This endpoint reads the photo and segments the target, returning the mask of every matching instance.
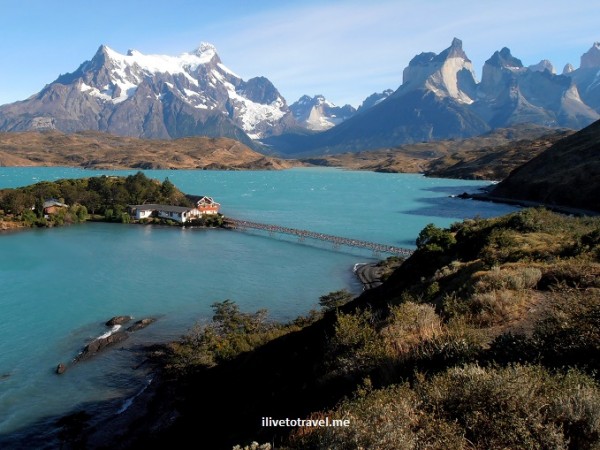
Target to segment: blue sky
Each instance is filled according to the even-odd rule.
[[[454,36],[462,39],[465,52],[472,61],[479,78],[484,61],[505,45],[527,66],[548,58],[560,73],[567,62],[579,67],[579,58],[596,41],[600,41],[600,8],[591,0],[547,1],[530,0],[478,1],[469,0],[377,1],[331,0],[277,1],[224,0],[217,2],[182,0],[153,1],[104,0],[100,2],[73,0],[0,0],[0,104],[24,99],[37,92],[60,74],[74,71],[83,61],[91,59],[102,43],[122,53],[132,48],[148,54],[179,54],[193,50],[203,41],[214,44],[224,64],[244,79],[260,76],[268,77],[290,104],[304,94],[322,94],[337,105],[348,103],[357,106],[370,94],[389,88],[395,89],[402,83],[402,71],[414,55],[425,51],[440,52],[449,46]]]

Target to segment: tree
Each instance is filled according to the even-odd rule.
[[[450,231],[439,228],[430,222],[420,233],[416,240],[416,247],[421,250],[442,252],[451,248],[457,242],[454,236]]]
[[[240,333],[249,333],[261,331],[265,328],[266,324],[267,311],[264,308],[254,313],[245,313],[241,312],[238,305],[233,301],[228,299],[221,302],[212,303],[211,307],[214,311],[213,322],[221,334]]]
[[[347,290],[342,288],[342,290],[334,291],[320,297],[319,300],[319,304],[323,309],[327,311],[336,309],[346,303],[347,303],[355,297]]]
[[[176,193],[176,189],[174,184],[170,181],[168,177],[167,176],[161,185],[161,186],[160,190],[162,195],[166,200],[170,200],[171,197]]]

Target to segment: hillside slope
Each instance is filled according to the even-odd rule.
[[[567,206],[596,211],[600,211],[600,120],[584,129],[556,143],[538,156],[514,171],[489,194],[495,197],[538,202],[554,206]]]

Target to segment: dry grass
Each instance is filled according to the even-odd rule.
[[[11,166],[73,166],[91,168],[116,169],[136,168],[149,169],[281,169],[290,167],[296,163],[265,156],[232,139],[224,138],[192,137],[173,140],[156,140],[121,137],[99,132],[86,132],[67,134],[54,131],[42,132],[0,133],[0,165]]]

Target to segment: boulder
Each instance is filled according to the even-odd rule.
[[[65,364],[61,363],[60,362],[56,368],[56,374],[63,374],[66,370],[67,368]]]

